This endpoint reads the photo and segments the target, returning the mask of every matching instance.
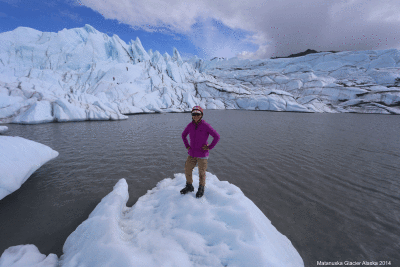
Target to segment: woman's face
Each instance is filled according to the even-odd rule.
[[[192,117],[196,123],[200,121],[199,120],[203,117],[202,116],[203,115],[199,114],[200,116],[193,116],[193,115],[192,113]],[[195,113],[196,115],[199,113]]]

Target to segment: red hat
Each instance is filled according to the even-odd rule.
[[[200,111],[202,115],[203,113],[203,109],[199,106],[195,106],[192,108],[192,112],[196,110]]]

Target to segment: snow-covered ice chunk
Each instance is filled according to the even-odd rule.
[[[200,199],[196,198],[194,192],[182,196],[179,191],[184,187],[186,180],[184,174],[175,174],[175,179],[167,178],[159,182],[157,186],[138,199],[133,208],[126,207],[128,197],[128,185],[125,179],[120,179],[111,193],[104,197],[89,216],[66,240],[60,260],[61,266],[138,266],[148,267],[157,266],[191,267],[198,266],[283,266],[287,267],[304,266],[302,259],[287,237],[278,232],[268,219],[252,201],[248,199],[238,187],[226,181],[222,181],[207,171],[207,182],[204,196]],[[194,187],[198,187],[198,167],[193,172]]]
[[[59,155],[58,152],[43,144],[19,137],[7,136],[0,136],[0,200],[20,188],[23,183],[38,169],[44,164]]]
[[[4,251],[0,258],[0,267],[58,267],[58,258],[56,254],[51,253],[47,257],[43,254],[41,254],[37,247],[31,244],[26,245],[21,245],[10,247]]]
[[[8,127],[6,126],[0,126],[0,133],[4,133],[8,131]]]

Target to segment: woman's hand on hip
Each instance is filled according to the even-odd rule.
[[[190,148],[190,146],[186,148],[189,150]]]
[[[209,150],[209,149],[208,145],[204,145],[202,148],[204,149],[202,150]]]

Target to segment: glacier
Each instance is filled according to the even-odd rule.
[[[199,105],[207,109],[229,109],[336,113],[348,112],[357,113],[400,114],[400,53],[397,49],[314,53],[299,57],[255,60],[237,58],[204,60],[196,56],[184,61],[175,47],[171,56],[166,52],[163,56],[157,51],[146,51],[138,37],[127,44],[116,35],[111,37],[86,24],[83,28],[65,29],[56,33],[39,31],[25,27],[19,27],[14,30],[0,34],[0,123],[15,123],[26,124],[94,120],[116,120],[127,119],[128,114],[174,112],[190,112],[192,106]]]

